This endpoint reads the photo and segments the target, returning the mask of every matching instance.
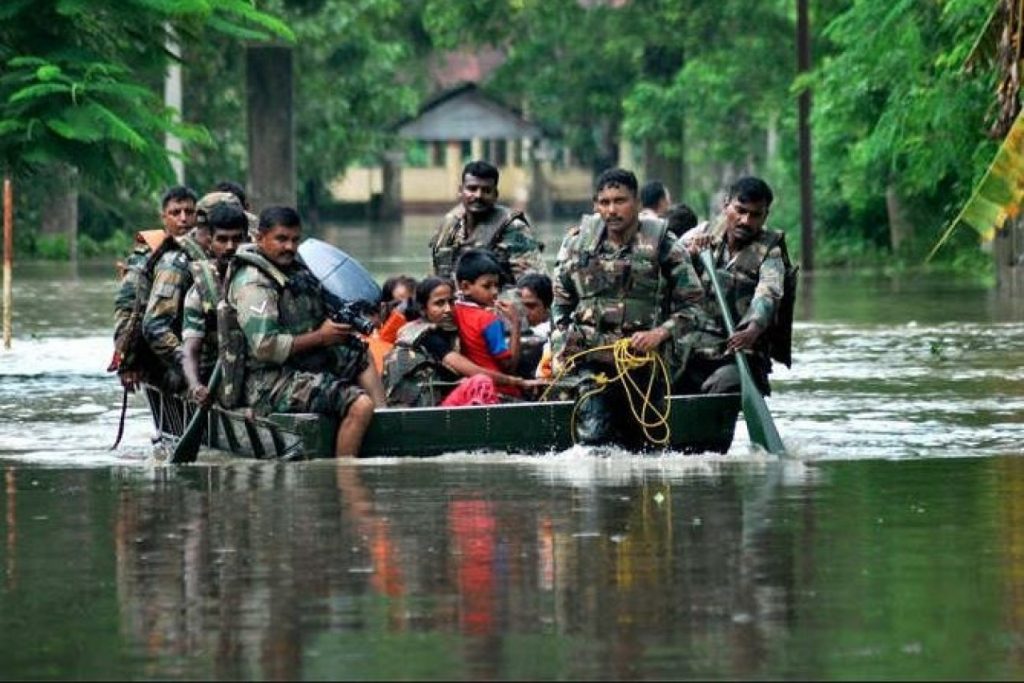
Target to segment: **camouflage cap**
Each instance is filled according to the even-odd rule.
[[[244,208],[238,198],[232,193],[220,191],[215,191],[205,195],[196,203],[196,210],[197,224],[205,224],[208,212],[216,205],[223,203],[236,206],[240,209]]]

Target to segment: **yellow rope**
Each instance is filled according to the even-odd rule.
[[[612,352],[616,374],[610,378],[602,373],[595,375],[596,387],[580,396],[574,406],[571,421],[571,429],[574,441],[576,437],[576,419],[579,408],[585,400],[604,391],[615,382],[622,382],[633,417],[643,430],[645,438],[654,445],[663,446],[670,442],[669,416],[671,403],[668,397],[670,382],[668,369],[663,358],[654,351],[639,353],[632,349],[629,338],[622,338],[611,344],[600,346],[577,353],[568,358],[553,381],[539,399],[545,400],[552,387],[556,385],[566,373],[572,370],[577,359],[598,352]],[[659,410],[652,398],[658,369],[665,383],[666,401],[664,414]],[[650,373],[646,388],[642,389],[630,373],[649,365],[655,365],[655,370]],[[656,437],[651,433],[656,429],[664,430],[663,437]],[[638,410],[637,401],[641,404]]]

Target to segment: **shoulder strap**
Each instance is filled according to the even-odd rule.
[[[520,220],[528,226],[530,225],[523,211],[507,209],[506,207],[495,207],[508,213],[500,223],[494,233],[490,237],[487,242],[487,248],[493,250],[506,229],[516,220]]]
[[[399,331],[397,336],[396,343],[405,346],[411,347],[416,345],[428,331],[435,329],[435,325],[422,319],[419,319],[405,324]]]
[[[604,223],[598,214],[589,214],[581,217],[580,226],[581,252],[589,255],[593,255],[597,253],[603,233]]]
[[[199,261],[206,260],[208,257],[204,249],[192,238],[188,236],[177,238],[182,252],[192,261]]]
[[[239,250],[235,255],[232,264],[232,276],[237,270],[237,266],[244,264],[254,266],[271,279],[280,289],[284,289],[287,285],[289,281],[289,277],[281,271],[278,267],[254,250]]]

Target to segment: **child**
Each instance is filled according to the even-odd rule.
[[[388,354],[383,377],[389,405],[401,405],[414,407],[439,405],[452,406],[489,404],[498,402],[495,385],[528,386],[527,382],[519,378],[481,368],[460,353],[458,333],[454,325],[452,308],[454,299],[451,282],[440,278],[430,277],[419,283],[415,291],[416,301],[422,318],[403,327],[399,334],[395,349]]]
[[[520,334],[517,312],[510,301],[497,301],[502,270],[500,265],[489,251],[474,249],[464,253],[458,261],[455,274],[460,296],[455,306],[454,315],[463,354],[476,365],[493,372],[514,374],[519,360]],[[510,396],[521,397],[520,387],[513,385],[498,385],[498,391]],[[506,341],[506,330],[510,336]]]

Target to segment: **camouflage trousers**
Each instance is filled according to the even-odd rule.
[[[337,351],[330,370],[316,371],[288,367],[269,369],[263,372],[254,373],[246,379],[246,393],[250,404],[257,413],[317,413],[344,416],[354,401],[365,392],[357,385],[357,378],[368,366],[368,357],[363,346],[361,352],[348,347],[336,347]]]

